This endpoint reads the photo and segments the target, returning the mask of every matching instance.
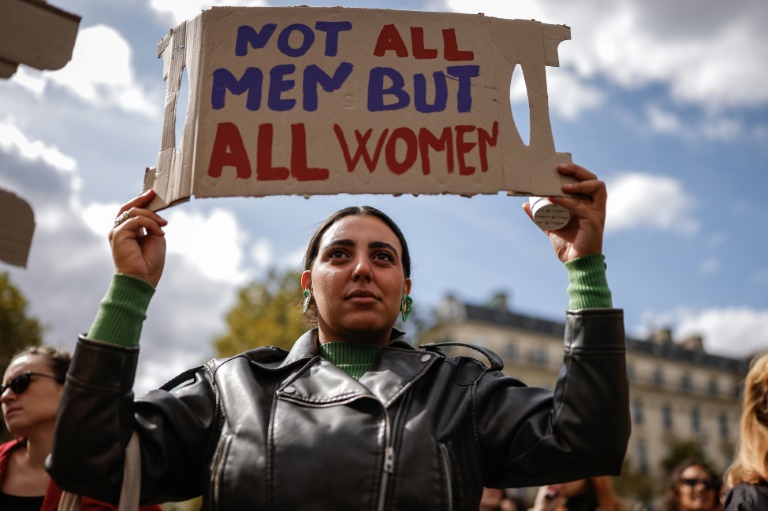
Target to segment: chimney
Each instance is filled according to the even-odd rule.
[[[672,343],[672,333],[670,328],[666,328],[653,331],[650,336],[650,341],[656,344],[663,345],[667,345]]]
[[[489,308],[504,312],[509,312],[508,295],[506,292],[501,291],[493,294],[487,304]]]
[[[703,337],[700,335],[691,335],[679,342],[680,346],[690,350],[704,352]]]

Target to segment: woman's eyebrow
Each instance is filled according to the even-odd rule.
[[[378,249],[382,248],[391,250],[393,252],[397,255],[399,256],[397,249],[389,243],[381,241],[373,241],[375,242],[370,242],[368,246],[370,250],[371,249]]]

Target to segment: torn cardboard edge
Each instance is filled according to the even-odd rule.
[[[0,260],[16,266],[26,267],[35,228],[34,212],[27,202],[12,192],[0,189]]]
[[[511,195],[564,196],[561,185],[574,179],[558,174],[556,165],[572,161],[569,153],[556,153],[550,125],[545,66],[558,66],[557,44],[570,38],[570,27],[527,20],[509,20],[477,15],[370,9],[296,7],[216,7],[174,28],[158,45],[158,57],[162,57],[166,96],[161,145],[157,164],[145,172],[144,189],[152,188],[158,193],[150,209],[164,209],[196,197],[352,194],[455,194],[467,196],[505,192]],[[525,145],[514,123],[509,96],[513,72],[524,73],[530,111],[530,143]],[[177,98],[185,71],[191,92],[181,140],[176,144],[175,135]]]
[[[65,66],[71,58],[81,17],[48,4],[43,1],[15,0],[3,0],[2,13],[0,17],[0,78],[11,78],[20,63],[40,70],[58,70]]]

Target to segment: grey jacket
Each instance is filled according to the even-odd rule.
[[[619,472],[630,432],[622,311],[615,309],[598,309],[567,313],[564,362],[555,391],[529,387],[501,372],[501,359],[485,349],[491,367],[468,357],[448,358],[436,344],[413,348],[399,331],[359,382],[319,355],[314,330],[300,337],[290,352],[272,347],[259,348],[225,360],[215,360],[181,375],[162,388],[134,401],[132,387],[138,351],[80,338],[68,376],[47,469],[62,488],[114,503],[119,492],[125,447],[134,428],[141,439],[143,502],[160,502],[204,496],[204,509],[467,510],[477,510],[483,485],[499,487],[531,486]]]

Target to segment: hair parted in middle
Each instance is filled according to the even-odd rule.
[[[372,216],[381,220],[391,229],[398,239],[402,248],[402,253],[400,257],[403,267],[405,277],[410,279],[411,269],[411,260],[408,245],[402,232],[398,226],[388,215],[374,207],[365,205],[361,206],[352,206],[341,209],[332,214],[320,225],[311,238],[309,242],[305,253],[302,271],[307,271],[311,269],[319,253],[320,240],[327,230],[337,222],[342,219],[351,216]],[[306,312],[305,317],[308,322],[313,323],[317,321],[317,309],[313,299]]]

